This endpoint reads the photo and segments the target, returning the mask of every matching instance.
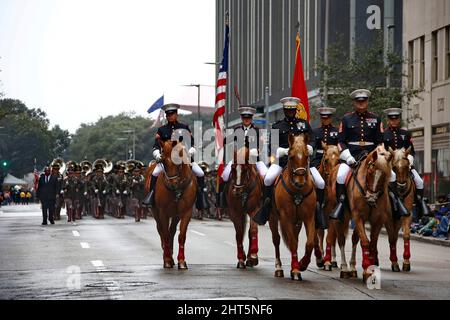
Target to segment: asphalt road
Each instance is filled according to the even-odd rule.
[[[395,299],[450,299],[450,248],[437,245],[411,241],[412,271],[408,273],[392,273],[390,267],[387,237],[382,234],[379,244],[381,271],[381,289],[369,290],[362,281],[360,263],[361,253],[358,247],[359,279],[339,279],[339,271],[325,272],[316,268],[314,258],[308,270],[302,273],[303,282],[295,282],[289,279],[290,255],[283,244],[282,250],[285,278],[274,278],[274,251],[268,226],[259,228],[260,265],[252,269],[236,270],[236,247],[234,241],[234,229],[230,221],[192,220],[189,226],[186,247],[186,258],[189,270],[181,271],[177,269],[168,270],[162,269],[162,251],[154,219],[148,219],[136,224],[131,216],[122,221],[107,216],[104,221],[87,217],[73,225],[65,222],[65,214],[55,225],[41,226],[41,216],[38,205],[0,207],[0,299],[165,299]],[[299,257],[303,255],[305,235],[301,234]],[[352,248],[348,245],[348,256]]]

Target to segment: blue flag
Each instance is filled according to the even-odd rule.
[[[148,109],[148,113],[151,113],[157,110],[161,109],[164,104],[164,95],[163,95]]]

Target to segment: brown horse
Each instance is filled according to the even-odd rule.
[[[361,162],[356,177],[352,174],[347,184],[347,193],[350,210],[355,226],[355,230],[352,237],[352,258],[350,262],[351,268],[351,276],[356,276],[356,246],[359,239],[361,240],[362,254],[363,279],[364,283],[372,274],[369,267],[378,264],[378,259],[377,242],[382,227],[387,221],[390,210],[390,205],[388,197],[388,185],[390,180],[392,167],[391,164],[392,154],[385,149],[381,144]],[[370,223],[370,241],[366,233],[365,225],[366,220]]]
[[[190,164],[185,147],[180,143],[176,141],[160,142],[162,153],[162,158],[161,162],[165,169],[158,178],[155,188],[155,205],[152,210],[154,218],[157,224],[157,229],[161,239],[161,243],[163,251],[164,268],[173,268],[174,264],[173,256],[173,243],[178,223],[181,221],[180,230],[178,239],[179,245],[178,258],[178,269],[187,269],[187,265],[185,260],[184,247],[186,239],[187,228],[191,218],[196,197],[197,181],[191,169]],[[152,164],[147,171],[145,185],[148,194],[149,188],[150,170],[157,165]]]
[[[399,231],[401,227],[403,231],[404,250],[403,257],[403,271],[409,272],[411,267],[410,264],[410,228],[412,219],[412,215],[408,216],[409,217],[403,216],[397,220],[392,216],[387,219],[385,226],[388,233],[390,248],[390,258],[392,271],[396,272],[400,272],[396,250]],[[407,158],[411,151],[411,148],[406,150],[403,148],[394,151],[390,148],[389,150],[393,155],[392,165],[397,177],[397,181],[396,181],[399,198],[402,200],[409,212],[412,212],[415,190],[415,184],[410,174],[410,167],[408,158]]]
[[[337,224],[335,220],[328,219],[329,215],[335,206],[336,204],[336,197],[333,191],[332,174],[335,168],[338,168],[340,156],[339,147],[332,145],[328,145],[322,142],[322,149],[325,151],[320,165],[318,169],[319,172],[324,179],[325,183],[325,191],[326,189],[325,197],[326,201],[324,209],[325,218],[327,219],[328,227],[326,242],[327,243],[324,260],[324,270],[329,271],[337,267],[335,247],[337,235]],[[322,252],[324,252],[323,248],[324,230],[318,228],[317,234],[319,245]]]
[[[275,249],[276,261],[275,268],[276,266],[275,277],[284,277],[279,251],[280,237],[278,227],[280,221],[283,238],[291,253],[291,279],[302,281],[301,272],[306,270],[310,262],[315,243],[315,221],[316,197],[315,188],[309,168],[308,153],[307,147],[308,141],[308,137],[304,135],[294,136],[292,133],[289,137],[289,146],[288,163],[280,178],[276,183],[272,205],[272,211],[270,217],[269,223],[272,234],[272,238]],[[305,224],[307,239],[304,256],[299,262],[297,253],[298,245],[298,237],[303,223]]]
[[[255,164],[249,164],[249,149],[245,147],[234,151],[234,159],[229,180],[226,187],[226,196],[229,215],[234,225],[237,248],[237,255],[238,261],[237,268],[244,269],[248,266],[253,267],[258,265],[258,224],[251,219],[261,208],[261,200],[263,183],[262,179],[258,173]],[[248,234],[249,238],[249,248],[247,258],[243,247],[243,241],[246,224],[247,215],[250,217],[250,226]]]

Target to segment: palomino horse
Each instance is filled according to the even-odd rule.
[[[404,250],[403,257],[403,271],[409,272],[411,267],[410,264],[410,227],[412,219],[412,215],[408,216],[409,217],[403,216],[401,218],[389,217],[386,222],[385,226],[388,233],[390,248],[390,258],[392,271],[396,272],[400,272],[396,250],[399,231],[401,227],[403,231]],[[411,151],[410,147],[407,151],[403,148],[395,151],[389,149],[390,152],[394,154],[392,163],[393,169],[397,177],[397,185],[398,195],[405,205],[409,212],[412,212],[415,190],[415,184],[410,174],[410,167],[408,158],[407,158]]]
[[[178,223],[181,221],[178,240],[179,244],[178,257],[178,269],[187,269],[187,265],[185,260],[184,247],[186,239],[187,228],[191,218],[196,197],[197,181],[191,169],[189,160],[184,146],[180,143],[176,141],[160,142],[162,157],[161,162],[164,168],[164,170],[158,178],[155,188],[155,205],[152,210],[157,225],[157,229],[161,239],[161,243],[163,251],[164,268],[173,268],[174,264],[173,256],[173,243]],[[150,169],[156,165],[151,165],[147,171],[146,178],[146,191],[148,194],[149,189]]]
[[[261,208],[261,201],[263,182],[254,164],[249,164],[249,149],[244,147],[234,151],[234,159],[229,181],[226,187],[226,196],[228,207],[229,216],[233,223],[236,231],[237,255],[238,261],[237,268],[245,270],[246,266],[253,267],[258,265],[258,224],[251,219]],[[247,215],[250,215],[249,242],[249,248],[247,258],[244,252],[243,243]]]
[[[309,170],[309,156],[307,147],[308,137],[304,135],[294,136],[292,133],[289,137],[289,146],[288,163],[280,178],[276,183],[272,205],[272,210],[269,221],[276,257],[276,266],[275,277],[284,277],[279,251],[280,239],[278,224],[280,221],[283,238],[291,253],[291,279],[302,281],[301,272],[306,270],[310,262],[315,243],[315,223],[316,197],[315,188],[312,177]],[[305,224],[307,239],[304,256],[299,262],[297,253],[298,245],[298,237],[303,223]]]
[[[361,162],[355,178],[354,174],[349,177],[347,184],[347,193],[350,210],[353,219],[355,223],[355,228],[352,238],[352,257],[350,262],[351,268],[351,276],[356,276],[356,247],[359,239],[361,240],[362,254],[363,282],[364,282],[373,274],[368,268],[378,263],[378,257],[377,244],[379,235],[382,227],[387,221],[390,210],[390,205],[388,197],[388,186],[390,179],[392,167],[391,164],[392,154],[385,149],[384,146],[380,145],[364,159]],[[370,241],[366,233],[365,225],[366,220],[370,222]]]
[[[340,153],[338,147],[333,145],[328,145],[322,142],[322,148],[324,152],[323,158],[318,170],[321,175],[324,179],[326,187],[325,188],[325,198],[326,200],[324,209],[325,219],[327,219],[328,227],[326,242],[327,243],[324,260],[324,270],[329,271],[333,268],[337,268],[336,255],[335,249],[337,228],[336,221],[328,219],[329,215],[335,206],[336,204],[336,199],[335,194],[333,191],[332,174],[334,169],[339,165]],[[323,254],[323,251],[324,230],[318,228],[317,233],[320,249]]]

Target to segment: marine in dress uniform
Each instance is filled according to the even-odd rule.
[[[75,208],[74,204],[77,197],[77,193],[78,183],[77,179],[75,176],[75,166],[69,166],[68,171],[68,175],[63,179],[61,194],[64,195],[64,200],[67,213],[68,221],[74,223],[75,221]]]
[[[116,198],[116,218],[124,219],[127,203],[130,193],[131,193],[129,180],[125,174],[125,165],[121,164],[117,164],[117,173],[114,178],[112,188],[113,193]]]
[[[308,121],[302,119],[296,118],[297,108],[301,101],[299,98],[291,97],[286,97],[281,100],[283,107],[285,118],[276,122],[272,126],[272,130],[275,129],[279,131],[279,147],[276,151],[276,158],[280,163],[272,163],[264,179],[264,202],[262,210],[253,218],[258,224],[263,225],[267,222],[270,212],[271,197],[273,192],[273,185],[277,178],[282,172],[288,161],[289,143],[289,135],[293,134],[297,135],[301,134],[305,134],[309,136],[310,145],[307,146],[309,155],[313,155],[313,146],[315,141],[312,129]],[[325,182],[315,167],[311,167],[310,169],[316,189],[317,196],[316,221],[316,226],[321,229],[327,228],[323,214],[322,206],[323,206]]]
[[[172,140],[172,136],[177,133],[184,134],[189,132],[191,146],[188,152],[192,158],[196,152],[194,145],[194,139],[188,125],[178,122],[178,109],[181,107],[177,104],[168,104],[161,107],[165,112],[168,123],[158,129],[155,139],[155,142],[153,148],[153,157],[159,162],[161,161],[161,149],[159,141],[166,142],[164,141]],[[192,172],[196,175],[198,188],[197,191],[196,208],[199,210],[209,209],[209,204],[204,195],[205,182],[204,173],[198,164],[191,159],[191,164]],[[144,199],[143,204],[151,206],[154,205],[154,191],[158,175],[164,170],[162,162],[158,164],[152,174],[149,194]]]
[[[131,205],[133,212],[135,216],[135,222],[139,222],[144,210],[144,206],[142,202],[145,196],[145,178],[141,173],[141,169],[143,165],[139,163],[137,163],[133,170],[132,176],[130,178],[131,200]]]
[[[352,166],[365,155],[375,150],[378,145],[383,143],[383,125],[380,116],[368,111],[369,99],[371,95],[371,91],[364,89],[359,89],[352,92],[350,96],[352,98],[355,111],[344,115],[343,119],[340,125],[339,132],[339,148],[341,151],[341,157],[342,162],[338,170],[336,186],[336,193],[338,204],[330,215],[330,219],[342,219],[345,199],[345,183]]]
[[[408,158],[416,187],[416,205],[419,211],[420,215],[429,215],[429,209],[424,200],[423,194],[424,192],[424,184],[422,179],[414,167],[414,160],[415,152],[411,134],[406,130],[400,128],[402,109],[400,108],[391,108],[384,110],[388,118],[389,127],[384,131],[384,140],[385,148],[395,150],[403,148],[406,150],[410,148],[411,150]],[[397,191],[397,184],[391,182],[390,188],[394,194],[394,196],[398,198]],[[399,211],[401,216],[404,211],[397,207],[402,205],[401,201],[399,204],[394,202],[394,211]]]
[[[268,169],[264,162],[259,159],[259,152],[261,144],[260,128],[253,124],[253,117],[256,112],[256,108],[249,106],[241,106],[239,109],[242,123],[233,128],[234,132],[233,139],[234,140],[233,151],[234,153],[234,147],[238,150],[246,145],[251,150],[249,151],[251,160],[256,158],[256,167],[259,174],[264,179]],[[225,208],[225,201],[224,188],[227,181],[228,183],[232,168],[233,160],[228,162],[228,163],[223,172],[221,177],[223,181],[219,187],[219,208]],[[224,139],[224,146],[226,146],[226,139]]]
[[[105,175],[104,174],[104,166],[99,160],[93,163],[95,175],[89,180],[89,187],[90,193],[92,196],[91,201],[95,219],[104,219],[104,214],[109,185]]]
[[[311,167],[318,168],[321,163],[322,159],[324,155],[324,151],[322,147],[322,142],[327,145],[331,145],[338,146],[338,137],[339,131],[336,127],[332,125],[332,117],[336,110],[335,108],[326,107],[318,108],[321,119],[321,126],[317,128],[313,129],[313,133],[315,141],[315,154],[311,163]]]

